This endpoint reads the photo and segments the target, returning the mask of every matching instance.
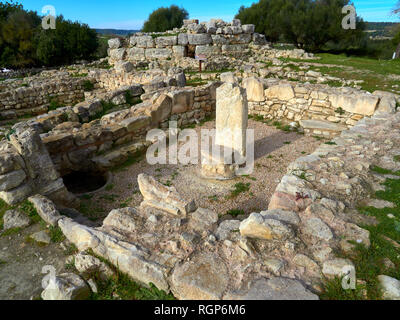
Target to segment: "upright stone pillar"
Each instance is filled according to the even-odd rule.
[[[202,158],[201,173],[203,177],[212,179],[223,180],[235,178],[241,159],[246,156],[246,134],[248,123],[248,106],[246,90],[242,88],[236,83],[225,83],[216,90],[216,126],[214,144],[209,148],[202,148]]]
[[[234,152],[238,152],[241,156],[245,156],[246,152],[246,132],[248,125],[248,106],[246,90],[242,88],[236,83],[225,83],[217,89],[216,106],[216,144],[228,148],[232,148]]]

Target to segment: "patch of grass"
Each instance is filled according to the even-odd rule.
[[[312,60],[290,59],[281,58],[282,61],[289,62],[293,62],[291,61],[302,63],[309,62],[323,64],[332,66],[324,66],[312,67],[309,69],[313,70],[317,69],[324,74],[335,77],[341,78],[347,80],[363,80],[365,83],[360,84],[363,90],[366,90],[372,92],[376,90],[393,91],[395,90],[391,86],[398,84],[398,78],[389,76],[390,75],[400,75],[400,62],[398,59],[390,60],[381,60],[363,57],[347,56],[343,54],[339,55],[325,53],[315,54],[321,60]]]
[[[289,145],[293,142],[287,141],[282,144]]]
[[[70,272],[75,272],[77,270],[75,264],[75,257],[72,257],[71,261],[67,262],[65,265],[65,269]]]
[[[84,80],[83,87],[83,88],[85,92],[89,92],[94,90],[94,85],[90,80],[86,80],[85,82]]]
[[[5,231],[1,233],[0,237],[4,237],[12,235],[17,234],[22,231],[22,228],[14,228],[6,230]]]
[[[248,192],[250,189],[250,183],[243,183],[241,182],[234,185],[234,189],[231,192],[229,198],[231,199],[236,197],[243,193]]]
[[[371,171],[375,172],[379,174],[388,174],[399,175],[400,177],[400,171],[394,172],[390,171],[392,170],[386,169],[375,165],[371,167]]]
[[[129,155],[127,160],[123,163],[113,168],[112,169],[113,172],[116,172],[125,170],[126,168],[131,166],[141,161],[145,156],[145,152],[139,151],[132,155]]]
[[[344,290],[342,287],[342,279],[338,277],[333,278],[335,279],[325,279],[324,285],[324,289],[320,297],[323,300],[361,300],[365,299],[364,294],[366,287],[362,285],[357,284],[355,290]]]
[[[2,230],[4,226],[3,215],[4,217],[5,212],[11,209],[11,205],[10,207],[4,200],[0,199],[0,230]]]
[[[335,112],[341,115],[344,115],[345,113],[345,111],[340,107],[336,109]]]
[[[76,244],[71,243],[66,249],[64,253],[67,257],[68,256],[75,254],[79,252],[78,248],[74,245]]]
[[[228,211],[227,210],[227,214],[232,216],[235,217],[240,216],[238,215],[243,215],[245,214],[244,210],[238,209],[233,209]]]
[[[395,155],[397,156],[394,156],[393,160],[397,162],[400,162],[400,155]]]
[[[37,214],[37,210],[35,209],[33,204],[27,200],[26,200],[20,204],[18,208],[29,216],[34,223],[37,223],[41,221],[42,220],[38,213]]]
[[[113,270],[115,275],[105,281],[101,279],[98,274],[94,274],[93,277],[98,286],[98,293],[94,293],[90,296],[92,300],[175,300],[172,294],[169,294],[161,290],[157,289],[155,285],[151,283],[149,284],[149,288],[144,288],[135,282],[126,274],[122,272],[107,260],[97,255],[93,254],[92,249],[87,252],[96,257],[109,266]]]
[[[65,240],[65,237],[61,229],[57,226],[50,226],[49,230],[49,234],[50,238],[53,243],[60,243]]]
[[[325,142],[326,145],[338,145],[334,142],[330,141],[329,142]]]
[[[112,194],[110,195],[102,195],[100,198],[109,202],[115,202],[119,197],[119,195]]]
[[[110,191],[114,189],[115,185],[114,187],[114,184],[108,184],[105,188],[106,191]]]
[[[194,79],[187,80],[186,85],[187,86],[195,87],[200,86],[207,84],[207,81],[205,81],[200,78],[192,78]]]
[[[58,97],[50,97],[49,100],[49,104],[48,111],[52,111],[57,109],[60,108],[65,107],[65,104],[64,104],[60,102]]]
[[[324,139],[324,138],[320,136],[314,135],[313,138],[314,138],[318,141],[320,141]]]

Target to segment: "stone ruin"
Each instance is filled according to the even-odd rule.
[[[217,19],[204,24],[191,19],[181,28],[161,34],[136,34],[128,39],[111,39],[108,62],[114,67],[104,69],[101,64],[79,65],[47,72],[21,80],[6,80],[0,84],[0,109],[1,123],[18,122],[3,129],[3,139],[0,143],[0,198],[12,205],[27,199],[32,202],[42,219],[50,225],[60,227],[64,235],[82,251],[92,249],[94,253],[108,260],[144,286],[153,283],[160,289],[171,292],[180,299],[317,299],[322,277],[340,276],[344,267],[355,267],[351,261],[339,258],[334,253],[337,247],[349,252],[353,248],[346,240],[360,241],[369,247],[369,232],[357,226],[361,218],[352,212],[359,200],[366,197],[370,187],[377,188],[379,178],[367,171],[370,166],[389,162],[387,155],[397,155],[399,116],[396,112],[400,97],[391,93],[378,91],[371,94],[356,87],[331,87],[325,83],[332,78],[307,70],[293,74],[279,67],[281,57],[314,58],[302,50],[273,50],[263,36],[254,32],[254,25],[243,25],[236,19],[230,24]],[[240,134],[233,139],[237,154],[246,155],[246,133],[248,116],[283,121],[308,134],[322,135],[333,139],[334,145],[322,145],[313,154],[300,158],[289,166],[265,211],[254,213],[242,220],[221,220],[217,212],[198,207],[191,199],[183,199],[174,188],[160,184],[152,177],[142,173],[137,177],[143,201],[139,208],[113,209],[99,227],[59,214],[66,207],[79,208],[79,199],[65,188],[62,177],[70,172],[82,170],[104,172],[145,151],[149,144],[146,140],[146,133],[153,128],[167,129],[169,121],[177,121],[179,129],[216,116],[216,144],[229,147],[224,141],[224,128],[238,129]],[[200,167],[204,177],[226,179],[234,178],[236,168],[218,157],[216,165]],[[207,55],[206,73],[199,75],[204,82],[194,86],[187,85],[197,67],[194,55]],[[53,293],[45,290],[43,297],[54,297]],[[342,168],[349,168],[344,181]],[[271,61],[272,66],[266,67],[262,60]],[[60,105],[52,111],[53,99]],[[306,180],[300,178],[303,172],[308,174]],[[307,83],[292,81],[295,77]]]

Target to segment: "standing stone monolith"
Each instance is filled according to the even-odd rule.
[[[202,148],[202,156],[201,173],[203,177],[220,180],[232,179],[236,177],[236,173],[246,156],[246,148],[247,138],[246,134],[248,123],[248,106],[246,90],[242,88],[236,83],[225,83],[216,90],[216,130],[212,148]]]

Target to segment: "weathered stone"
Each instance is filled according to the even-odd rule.
[[[324,275],[329,276],[342,276],[347,274],[349,270],[353,269],[354,271],[354,265],[350,260],[338,258],[337,259],[329,260],[324,262],[323,265],[323,269],[322,271]]]
[[[40,195],[34,195],[36,196],[32,196],[28,199],[33,205],[40,217],[48,224],[49,224],[53,226],[57,226],[57,223],[60,218],[61,220],[61,215],[52,201],[45,197]]]
[[[30,238],[31,238],[36,242],[40,244],[50,244],[51,240],[49,236],[46,231],[40,231],[31,235]]]
[[[228,271],[227,267],[221,258],[214,254],[206,253],[199,253],[190,261],[176,267],[173,272],[171,279],[171,286],[172,291],[177,298],[181,300],[220,300],[228,285]]]
[[[198,208],[191,216],[190,225],[194,230],[202,231],[210,229],[218,220],[218,215],[217,213],[207,209],[202,208]]]
[[[10,210],[6,211],[3,217],[3,230],[7,230],[15,228],[23,228],[29,226],[31,222],[30,218],[23,213],[17,210]]]
[[[138,36],[136,39],[136,46],[140,48],[153,48],[155,44],[154,41],[154,39],[150,36]]]
[[[236,84],[226,83],[217,88],[216,134],[216,144],[222,146],[229,148],[237,152],[243,156],[246,154],[246,132],[248,124],[248,104],[245,90]]]
[[[160,37],[157,37],[155,40],[156,45],[160,47],[164,47],[177,45],[178,41],[178,40],[177,36],[164,36]]]
[[[221,49],[219,46],[205,45],[197,45],[196,48],[195,54],[198,55],[208,55],[206,56],[213,55],[217,55],[221,53]]]
[[[284,240],[293,236],[294,232],[290,226],[278,220],[273,219],[269,218],[264,218],[261,214],[257,213],[252,213],[250,217],[242,222],[240,226],[240,232],[242,236],[259,239],[263,239],[268,240],[275,239]]]
[[[116,38],[108,40],[108,45],[110,49],[116,49],[120,48],[122,44],[120,39],[119,38]]]
[[[168,48],[150,48],[145,50],[145,55],[146,59],[167,59],[172,58],[172,50]]]
[[[233,72],[225,72],[227,73],[222,73],[220,76],[220,78],[222,82],[231,83],[238,83],[238,79]]]
[[[138,117],[134,117],[126,119],[120,122],[121,125],[126,128],[128,132],[134,132],[140,130],[149,126],[151,122],[151,118],[148,116],[140,116]]]
[[[122,61],[120,62],[115,64],[115,68],[117,72],[121,72],[126,73],[131,72],[134,68],[133,64],[131,62],[127,61],[122,62]]]
[[[132,48],[127,49],[127,59],[131,61],[140,60],[144,60],[145,58],[145,49],[143,48],[134,47]]]
[[[64,218],[58,221],[59,226],[68,240],[75,244],[80,252],[92,248],[95,254],[100,256],[106,259],[119,268],[123,272],[127,274],[135,280],[147,286],[149,283],[153,283],[157,288],[167,291],[169,290],[169,286],[166,280],[166,268],[156,262],[143,258],[148,255],[136,245],[125,241],[120,241],[111,235],[101,231],[79,224],[68,218]]]
[[[212,43],[212,39],[210,34],[209,34],[203,33],[205,34],[189,34],[187,35],[188,39],[188,43],[191,45],[205,45],[210,44]],[[179,43],[182,44],[184,43]]]
[[[15,188],[19,186],[26,179],[26,175],[23,169],[15,171],[14,171],[0,176],[0,191],[7,191]]]
[[[84,300],[88,298],[90,294],[90,290],[86,283],[79,276],[72,273],[65,273],[50,279],[48,284],[42,293],[41,296],[43,300]]]
[[[400,300],[400,281],[394,278],[384,275],[379,275],[378,278],[382,291],[384,300]]]
[[[109,55],[111,59],[115,61],[119,61],[123,60],[127,52],[125,48],[121,48],[117,49],[112,49],[109,51]]]
[[[348,129],[347,128],[347,127],[342,125],[326,121],[320,120],[300,120],[300,126],[304,128],[305,129],[317,130],[326,131],[340,132]]]
[[[247,25],[242,25],[242,29],[244,33],[253,34],[255,30],[255,25],[249,24],[245,24]]]
[[[343,94],[339,95],[330,95],[329,99],[332,104],[332,108],[336,109],[341,108],[346,111],[353,113],[364,115],[368,116],[373,115],[377,107],[379,101],[379,97],[371,95],[361,94],[355,96],[353,95],[346,95]]]
[[[194,90],[182,89],[184,90],[178,90],[172,91],[168,93],[172,100],[172,114],[178,114],[183,113],[192,109],[193,108],[194,100]]]
[[[312,293],[308,290],[297,280],[279,277],[274,277],[268,280],[264,278],[260,278],[252,283],[249,290],[242,292],[231,292],[223,298],[226,300],[319,300],[318,296]]]
[[[295,97],[295,94],[293,88],[290,84],[279,84],[281,85],[276,85],[272,86],[265,90],[265,96],[270,99],[274,99],[275,98],[279,100],[283,100],[284,101],[289,100]]]
[[[184,217],[188,214],[196,210],[196,206],[194,201],[187,201],[183,200],[174,187],[167,187],[159,183],[152,177],[141,173],[138,177],[139,188],[144,198],[144,204],[167,212],[177,216]]]
[[[260,213],[263,217],[265,219],[273,219],[278,220],[282,222],[287,223],[294,225],[298,225],[300,223],[300,219],[298,215],[295,212],[282,210],[280,209],[274,209],[276,210],[271,210],[262,212]]]
[[[108,279],[114,275],[114,273],[110,267],[103,262],[102,262],[97,258],[89,254],[82,252],[73,256],[74,265],[78,272],[85,277],[89,277],[95,274],[99,274],[103,281]]]
[[[249,101],[254,102],[260,102],[265,100],[264,91],[264,85],[259,79],[252,77],[250,78],[245,78],[243,81],[243,87],[246,89],[248,102]]]
[[[310,236],[317,238],[322,240],[329,241],[333,239],[333,235],[331,230],[330,229],[321,219],[317,218],[312,218],[305,221],[303,231]]]
[[[239,229],[240,227],[241,221],[237,220],[226,220],[222,222],[221,222],[217,229],[216,234],[217,239],[221,241],[225,240],[230,238],[231,235],[236,234],[235,235],[239,233]]]
[[[112,210],[103,222],[103,228],[107,228],[116,229],[125,232],[136,232],[136,223],[134,217],[137,213],[134,208],[122,208],[113,210]]]

